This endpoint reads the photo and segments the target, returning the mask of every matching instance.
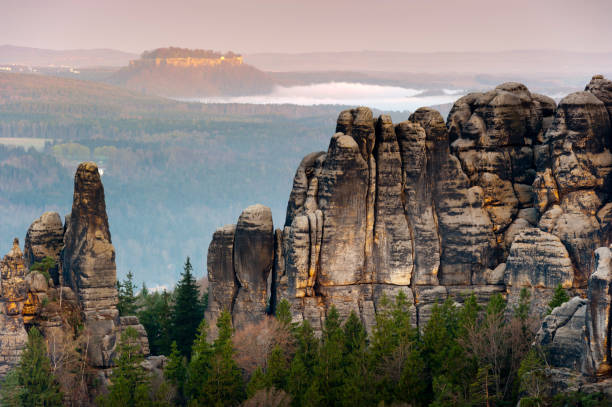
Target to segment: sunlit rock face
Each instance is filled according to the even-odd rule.
[[[17,239],[15,239],[12,249],[0,262],[0,378],[4,376],[10,369],[19,363],[20,355],[27,342],[27,334],[24,327],[24,322],[22,314],[23,308],[27,298],[27,291],[26,276],[28,271]]]
[[[456,101],[446,122],[435,109],[419,108],[405,121],[394,125],[388,116],[373,117],[371,110],[361,107],[341,112],[327,151],[306,155],[296,171],[283,228],[265,235],[265,259],[272,252],[272,274],[266,286],[271,311],[282,298],[289,300],[295,321],[307,319],[319,330],[329,308],[334,304],[344,318],[354,310],[370,330],[384,297],[392,297],[403,291],[412,305],[412,320],[422,328],[429,318],[434,303],[450,298],[460,305],[466,296],[473,293],[481,304],[497,293],[505,294],[511,305],[517,303],[521,289],[528,288],[534,300],[532,312],[543,313],[557,285],[586,296],[590,275],[596,268],[594,250],[611,242],[612,207],[610,177],[612,169],[610,112],[612,85],[605,79],[596,75],[584,91],[563,98],[557,107],[552,98],[532,93],[520,83],[505,83],[490,91],[470,94]],[[208,312],[227,307],[236,322],[245,320],[235,302],[241,283],[235,269],[236,253],[235,229],[226,227],[216,232],[209,250],[209,277],[214,298]],[[586,301],[556,315],[555,329],[576,329],[586,333],[585,318],[592,314]],[[586,363],[587,353],[585,348],[559,356],[573,363]],[[558,349],[584,336],[573,331],[557,336]],[[601,328],[593,328],[592,337],[601,336]],[[565,328],[556,325],[560,321],[573,321]],[[593,292],[605,290],[593,281]]]

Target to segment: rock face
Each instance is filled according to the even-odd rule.
[[[79,164],[75,177],[74,197],[71,215],[66,216],[66,230],[64,238],[64,248],[62,253],[63,279],[76,293],[85,318],[85,323],[92,332],[92,343],[89,353],[91,362],[94,366],[105,367],[111,366],[111,358],[115,343],[115,329],[119,322],[117,307],[115,252],[111,240],[105,204],[104,192],[97,166],[93,162]]]
[[[593,267],[593,252],[596,248],[610,243],[609,220],[608,216],[610,195],[610,173],[612,169],[612,156],[610,149],[612,128],[610,122],[610,116],[602,99],[607,99],[612,96],[610,89],[602,85],[602,80],[595,77],[587,87],[591,91],[577,92],[567,96],[560,102],[554,119],[536,153],[535,159],[538,173],[534,183],[537,207],[542,215],[542,226],[546,231],[558,236],[567,248],[576,269],[575,286],[584,286]]]
[[[271,210],[263,205],[253,205],[244,210],[240,216],[237,225],[228,225],[217,230],[209,247],[207,265],[210,285],[209,304],[206,314],[209,325],[213,326],[220,312],[226,310],[232,313],[234,326],[241,327],[250,322],[254,322],[262,318],[267,310],[269,295],[269,279],[274,260],[274,234]]]
[[[544,319],[542,326],[536,337],[536,342],[547,350],[548,362],[553,366],[560,368],[567,368],[580,371],[584,363],[586,349],[584,345],[585,317],[587,313],[587,300],[578,297],[574,297],[563,305],[554,309],[551,314]]]
[[[550,124],[555,110],[555,102],[547,97],[531,93],[524,85],[517,83],[505,83],[486,93],[472,93],[458,100],[449,114],[448,123],[452,149],[459,159],[471,184],[482,187],[484,207],[491,219],[501,254],[508,251],[512,239],[505,239],[505,234],[516,219],[519,209],[533,206],[531,186],[535,177],[533,154],[533,147],[543,140],[543,136]]]
[[[543,313],[557,284],[581,294],[588,288],[597,301],[578,300],[553,314],[547,322],[544,341],[559,350],[559,365],[585,366],[588,360],[596,371],[606,371],[609,351],[606,323],[606,272],[601,271],[588,280],[595,266],[594,249],[612,243],[611,125],[612,83],[596,75],[585,90],[565,97],[557,107],[552,99],[530,92],[523,84],[505,83],[488,92],[470,94],[456,101],[446,122],[435,109],[420,108],[405,121],[394,125],[388,116],[373,117],[370,110],[362,107],[341,112],[327,151],[310,154],[303,159],[296,172],[283,229],[272,233],[271,223],[258,231],[259,247],[251,241],[256,234],[248,234],[248,245],[237,242],[238,228],[226,227],[216,232],[209,249],[209,275],[212,298],[208,312],[213,314],[224,308],[231,310],[235,322],[243,323],[257,307],[262,313],[261,299],[270,298],[271,310],[283,297],[290,302],[294,320],[308,320],[319,330],[329,307],[335,305],[342,317],[354,310],[370,330],[383,297],[391,297],[403,290],[412,305],[413,321],[421,327],[428,321],[434,303],[449,298],[460,304],[472,292],[481,303],[496,293],[504,293],[510,303],[516,302],[523,287],[532,292],[533,312]],[[248,256],[240,247],[257,247],[249,259],[252,269],[243,276],[241,259]],[[262,283],[266,275],[271,263],[272,273],[269,284]],[[599,255],[599,269],[604,270],[605,256]],[[257,287],[256,298],[243,287]],[[563,353],[569,344],[578,348]],[[591,343],[589,352],[580,344]],[[584,324],[591,317],[592,328]]]
[[[234,236],[233,259],[233,267],[238,284],[238,291],[235,297],[233,310],[235,313],[234,324],[238,327],[242,326],[249,322],[257,321],[266,311],[268,303],[268,278],[273,265],[274,235],[271,209],[262,205],[254,205],[245,209],[239,217]]]
[[[603,376],[609,374],[612,369],[610,355],[610,324],[612,296],[612,272],[611,267],[612,249],[603,247],[596,250],[595,257],[595,270],[589,278],[588,285],[588,296],[589,302],[586,317],[587,350],[586,371],[592,375],[599,376]]]
[[[24,327],[24,322],[22,314],[23,308],[27,298],[27,289],[26,278],[27,270],[19,242],[15,239],[12,249],[0,262],[0,378],[4,377],[11,368],[18,364],[21,353],[27,342],[27,334]]]
[[[121,332],[127,326],[134,326],[140,334],[144,355],[149,353],[146,335],[136,317],[120,318],[116,307],[117,303],[115,252],[112,244],[105,204],[104,190],[97,167],[94,163],[88,162],[79,165],[76,173],[72,211],[67,217],[64,238],[64,247],[61,253],[61,261],[63,282],[74,291],[77,297],[77,302],[82,312],[85,325],[91,336],[88,352],[89,362],[93,367],[104,368],[112,367],[115,347]]]
[[[64,227],[60,215],[55,212],[45,212],[40,218],[33,222],[27,231],[24,248],[24,256],[27,266],[29,267],[47,257],[53,258],[56,262],[56,266],[49,271],[52,278],[56,285],[60,283],[59,276],[60,253],[63,245]]]

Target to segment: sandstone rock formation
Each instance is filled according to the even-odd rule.
[[[41,217],[32,223],[27,232],[24,247],[24,255],[27,267],[31,267],[35,263],[40,261],[46,257],[53,258],[56,262],[56,266],[49,271],[55,285],[60,284],[59,275],[60,254],[63,244],[64,227],[60,215],[55,212],[45,212]]]
[[[73,289],[77,295],[85,318],[85,323],[92,333],[92,345],[89,352],[90,361],[94,366],[107,367],[111,366],[111,358],[115,343],[115,329],[119,322],[117,307],[115,252],[111,240],[105,204],[104,192],[97,166],[93,163],[87,162],[79,165],[75,175],[74,199],[71,214],[66,216],[66,231],[64,237],[64,248],[62,252],[63,276],[65,283]]]
[[[26,326],[37,326],[48,340],[74,336],[74,317],[83,322],[88,340],[87,354],[89,365],[102,378],[108,377],[108,369],[114,365],[115,346],[123,330],[132,326],[138,333],[142,351],[145,356],[150,353],[146,332],[135,316],[119,317],[117,307],[115,253],[112,245],[105,205],[104,192],[97,166],[93,163],[82,163],[76,173],[73,205],[71,214],[67,216],[65,229],[57,213],[45,213],[29,227],[26,235],[25,254],[22,254],[16,238],[12,249],[0,263],[0,379],[17,364],[27,341]],[[51,270],[52,281],[38,271],[29,272],[28,267],[48,256],[57,261],[57,267]],[[242,246],[246,267],[250,267],[252,248],[257,252],[260,238],[253,240],[253,246]],[[265,276],[264,284],[255,290],[266,296]],[[164,362],[153,358],[149,363],[159,367]],[[254,314],[263,313],[263,309],[254,308]],[[271,215],[269,215],[269,234],[272,230]],[[272,254],[266,264],[272,264]],[[244,229],[249,229],[248,218]],[[233,229],[231,239],[233,245]]]
[[[4,377],[11,368],[18,364],[21,353],[27,342],[27,334],[25,330],[22,311],[27,298],[27,286],[25,278],[27,270],[19,242],[15,239],[12,249],[0,262],[0,378]]]
[[[610,323],[612,296],[612,272],[611,268],[612,250],[609,248],[603,247],[596,250],[595,259],[595,269],[589,278],[588,285],[588,311],[586,315],[586,338],[587,348],[586,371],[592,375],[603,376],[611,373],[612,369],[610,355],[610,341],[611,327]]]
[[[220,312],[224,310],[230,311],[234,317],[233,322],[236,327],[240,327],[250,322],[256,321],[263,317],[268,307],[269,291],[269,278],[273,266],[274,254],[274,234],[271,210],[263,205],[253,205],[244,210],[240,216],[237,225],[229,225],[219,229],[215,233],[208,252],[207,268],[210,285],[209,304],[206,314],[210,326],[213,326]]]
[[[548,361],[552,366],[580,371],[584,362],[585,354],[584,338],[585,322],[585,318],[587,314],[587,300],[578,297],[574,297],[563,305],[554,309],[551,314],[544,319],[542,326],[536,337],[536,342],[547,351]]]
[[[565,97],[557,107],[552,99],[530,92],[523,84],[505,83],[488,92],[470,94],[456,101],[446,123],[437,111],[425,107],[417,110],[404,122],[394,125],[388,116],[373,117],[370,110],[362,107],[341,112],[327,151],[306,155],[296,171],[283,229],[272,233],[267,223],[258,246],[249,239],[248,247],[264,247],[250,257],[273,271],[269,283],[264,285],[260,265],[242,282],[240,260],[248,255],[237,241],[238,228],[226,227],[216,232],[209,249],[209,276],[212,300],[208,312],[214,314],[224,307],[232,312],[235,323],[254,317],[241,315],[257,308],[238,306],[240,298],[248,298],[247,304],[255,304],[270,297],[271,310],[283,297],[289,301],[295,321],[307,319],[319,330],[329,307],[335,305],[343,317],[355,310],[369,330],[382,299],[404,291],[412,305],[413,321],[422,327],[429,318],[433,304],[449,297],[459,304],[471,293],[482,303],[496,293],[505,293],[511,303],[517,301],[521,287],[530,289],[535,300],[533,311],[543,313],[556,285],[584,294],[594,262],[593,250],[611,243],[612,206],[610,176],[612,169],[611,82],[596,75],[585,90]],[[587,304],[557,312],[549,325],[559,336],[549,338],[559,349],[579,336],[575,332],[564,334],[564,330],[577,328],[587,314]],[[239,292],[245,287],[257,286],[257,299]],[[586,358],[567,355],[564,364],[583,362]],[[591,337],[602,336],[601,321],[597,320]],[[593,280],[593,290],[605,290]]]

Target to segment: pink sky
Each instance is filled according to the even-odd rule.
[[[612,1],[608,0],[387,0],[151,0],[2,0],[0,4],[0,43],[54,49],[95,48],[112,48],[135,52],[170,45],[221,50],[232,50],[245,53],[268,52],[347,51],[372,50],[415,51],[494,51],[516,49],[555,49],[581,51],[612,51]]]

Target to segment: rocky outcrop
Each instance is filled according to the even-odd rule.
[[[560,101],[553,123],[536,153],[538,175],[534,182],[537,206],[545,222],[542,226],[546,231],[558,236],[567,248],[576,269],[575,286],[584,286],[593,267],[593,253],[596,248],[609,243],[609,221],[606,206],[610,198],[610,173],[612,169],[612,156],[610,149],[612,127],[606,105],[591,91],[572,93]],[[602,81],[595,78],[587,88],[593,90],[601,97],[608,95],[604,86],[595,86]]]
[[[12,249],[0,262],[0,378],[4,377],[11,368],[18,364],[21,353],[27,342],[27,334],[25,330],[22,313],[27,297],[27,289],[26,278],[27,270],[19,242],[15,239]]]
[[[433,194],[433,204],[437,213],[437,232],[441,246],[439,280],[441,285],[463,285],[480,284],[484,279],[484,274],[488,266],[494,266],[492,255],[495,249],[495,241],[492,222],[483,208],[483,189],[477,186],[472,188],[457,158],[450,153],[449,134],[442,117],[435,109],[421,108],[411,115],[409,121],[420,124],[426,133],[427,152],[429,156],[427,174],[431,182]]]
[[[459,159],[472,185],[476,185],[482,187],[484,207],[490,217],[502,257],[508,251],[511,241],[506,234],[513,234],[517,226],[516,221],[519,210],[533,206],[532,188],[535,172],[533,149],[536,144],[540,143],[555,111],[555,102],[547,97],[531,93],[524,85],[516,83],[505,83],[486,93],[472,93],[458,100],[449,114],[448,123],[452,149]]]
[[[587,363],[586,370],[589,374],[597,376],[604,376],[609,374],[612,370],[610,355],[610,341],[611,327],[610,323],[612,296],[612,272],[611,268],[612,250],[609,248],[603,247],[596,250],[595,255],[595,269],[589,278],[588,285],[588,311],[586,315],[586,323]]]
[[[238,287],[233,264],[233,253],[234,237],[236,225],[227,225],[216,230],[214,234],[210,245],[208,249],[207,262],[207,270],[209,282],[209,305],[206,311],[206,319],[211,327],[215,327],[217,318],[223,310],[232,311]]]
[[[91,331],[92,341],[88,355],[93,366],[110,367],[112,355],[116,340],[115,329],[119,323],[117,304],[115,253],[111,238],[106,211],[104,192],[97,166],[91,162],[80,164],[75,174],[73,206],[71,214],[66,216],[66,231],[64,237],[64,248],[62,252],[63,278],[65,284],[71,287],[77,295],[84,317],[87,328]]]
[[[272,225],[265,227],[265,265],[273,264],[269,286],[248,281],[268,294],[258,293],[257,298],[271,298],[271,310],[283,297],[289,301],[295,321],[307,319],[319,330],[329,307],[333,304],[344,317],[354,310],[370,330],[383,299],[403,291],[412,305],[413,321],[421,327],[427,322],[434,304],[448,298],[459,304],[471,293],[483,304],[496,293],[504,293],[511,304],[518,301],[520,290],[526,287],[532,294],[534,312],[543,314],[557,285],[584,295],[594,262],[593,251],[612,242],[612,208],[610,177],[612,169],[610,111],[612,96],[610,82],[596,75],[585,90],[562,99],[558,107],[552,99],[530,92],[523,84],[505,83],[488,92],[470,94],[456,101],[446,122],[435,109],[420,108],[405,121],[394,125],[388,116],[373,117],[371,110],[362,107],[341,112],[327,151],[306,155],[296,171],[283,229],[272,233]],[[237,243],[227,227],[215,233],[209,251],[209,275],[212,297],[209,314],[224,308],[231,310],[235,322],[246,319],[237,303],[243,284],[234,265],[245,253],[236,254]],[[575,308],[558,310],[547,323],[547,342],[558,349],[584,340],[585,320],[591,315],[586,302]],[[559,354],[559,363],[569,366],[586,364],[586,349]],[[604,337],[600,314],[589,337]],[[593,358],[602,361],[601,339],[594,339]],[[593,290],[604,292],[604,284],[592,280]],[[259,266],[253,276],[261,276]]]
[[[35,263],[41,261],[44,257],[49,257],[55,260],[56,266],[49,270],[49,272],[55,284],[60,284],[59,275],[60,253],[63,245],[64,227],[60,215],[55,212],[45,212],[42,216],[32,223],[27,232],[25,240],[24,251],[24,256],[27,266],[30,267]]]
[[[559,368],[567,368],[578,371],[582,369],[585,359],[586,350],[584,345],[585,319],[587,312],[587,300],[575,296],[571,300],[556,308],[544,320],[541,328],[537,334],[536,338],[536,342],[547,351],[547,361],[553,366]]]
[[[233,268],[238,284],[238,290],[234,300],[233,312],[235,316],[234,323],[236,327],[241,327],[250,322],[258,321],[267,310],[268,302],[268,279],[273,264],[274,240],[272,214],[270,209],[262,205],[254,205],[245,209],[239,217],[234,234],[233,259]]]
[[[243,211],[236,225],[228,225],[217,230],[209,247],[207,264],[209,284],[209,306],[206,313],[209,324],[214,332],[214,324],[220,312],[225,310],[232,313],[234,326],[238,328],[261,319],[267,311],[270,292],[270,281],[274,258],[274,251],[275,241],[271,210],[263,205],[253,205]]]
[[[532,302],[532,310],[540,314],[546,310],[548,301],[552,295],[553,290],[560,284],[563,288],[568,289],[573,287],[574,269],[567,250],[558,237],[534,227],[527,227],[514,238],[506,261],[504,281],[508,290],[510,303],[517,303],[522,288],[530,289]]]

